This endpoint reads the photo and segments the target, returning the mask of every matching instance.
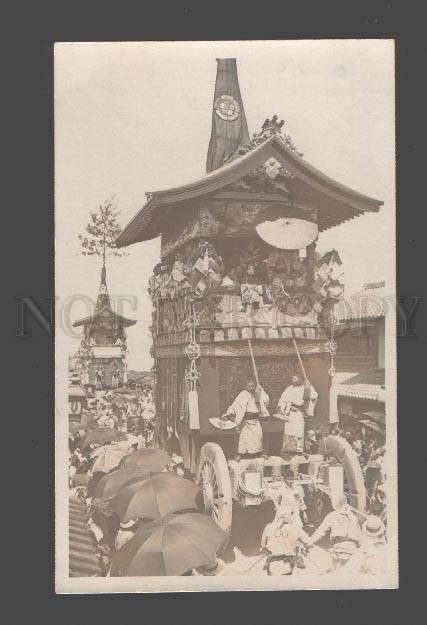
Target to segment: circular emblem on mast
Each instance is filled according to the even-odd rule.
[[[215,100],[214,107],[217,115],[222,119],[226,121],[233,121],[237,119],[239,115],[240,111],[239,105],[233,97],[228,95],[222,95]]]

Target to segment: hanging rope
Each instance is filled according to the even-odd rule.
[[[257,386],[259,386],[259,379],[255,360],[253,352],[251,340],[249,339],[248,338],[248,343],[250,355],[251,358],[253,371],[255,378]]]
[[[298,358],[301,369],[302,370],[305,384],[309,383],[306,373],[302,360],[297,344],[295,336],[293,330],[292,335],[292,339],[294,347],[295,350]]]

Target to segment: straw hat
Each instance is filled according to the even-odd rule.
[[[372,537],[376,537],[384,535],[385,531],[385,527],[384,524],[379,517],[373,515],[369,515],[366,520],[362,527],[362,531],[365,536]]]
[[[216,562],[213,566],[209,566],[201,567],[197,568],[196,571],[199,575],[208,576],[214,576],[216,575],[224,569],[225,565],[224,561],[218,558]]]
[[[120,528],[123,529],[129,529],[136,523],[136,519],[132,519],[127,522],[120,522]]]

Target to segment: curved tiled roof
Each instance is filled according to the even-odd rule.
[[[180,186],[147,194],[148,201],[122,231],[116,241],[119,247],[150,239],[160,234],[156,224],[157,219],[162,210],[167,206],[218,191],[247,175],[270,157],[278,158],[290,173],[332,201],[338,202],[341,206],[333,208],[327,222],[319,224],[320,230],[324,230],[368,211],[378,211],[383,202],[364,195],[330,178],[304,160],[294,151],[289,148],[277,135],[274,135],[247,153],[196,180]]]
[[[335,306],[334,314],[336,322],[341,323],[348,321],[378,319],[385,316],[386,306],[385,281],[367,284],[364,288],[347,298],[342,298]]]

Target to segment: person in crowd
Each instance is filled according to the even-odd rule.
[[[357,518],[348,505],[345,495],[341,495],[338,499],[334,507],[335,509],[327,515],[317,529],[309,539],[309,546],[315,544],[327,536],[332,544],[331,550],[335,566],[342,566],[356,551],[361,543],[361,533],[359,524]]]
[[[102,542],[98,544],[97,553],[102,577],[106,577],[110,575],[111,563],[111,559],[112,551],[108,544]]]
[[[265,552],[266,556],[266,561],[264,569],[268,575],[292,575],[299,555],[299,544],[307,545],[310,537],[305,533],[300,524],[294,522],[292,512],[288,509],[281,509],[270,524],[267,524],[264,530],[261,541],[261,550]]]
[[[282,454],[287,455],[290,453],[304,453],[304,445],[305,418],[312,415],[318,395],[313,386],[310,383],[304,384],[300,375],[293,375],[291,379],[291,384],[283,392],[278,403],[278,411],[285,421],[282,448]]]
[[[98,545],[100,544],[102,539],[104,535],[104,531],[100,523],[96,521],[93,517],[93,515],[90,515],[87,522],[88,527],[97,541]]]
[[[104,369],[101,365],[96,369],[95,374],[95,385],[97,390],[105,388],[104,387]]]
[[[137,441],[138,439],[137,449],[144,449],[146,446],[146,440],[144,435],[144,431],[146,430],[140,430],[138,429],[136,433]]]
[[[364,444],[362,439],[357,437],[353,440],[352,445],[352,447],[356,453],[360,462],[362,457]]]
[[[372,442],[370,449],[369,458],[366,467],[365,481],[367,490],[368,496],[372,497],[381,479],[381,468],[383,456],[386,448],[377,440]]]
[[[103,505],[91,506],[88,524],[98,543],[107,544],[111,550],[115,550],[115,538],[120,526],[120,522],[119,518],[115,513],[110,511],[107,506]]]
[[[249,457],[255,457],[263,454],[263,433],[260,421],[260,416],[268,416],[269,414],[267,407],[269,400],[268,396],[260,385],[257,386],[254,380],[248,380],[245,389],[240,392],[230,406],[225,414],[221,416],[221,420],[231,420],[235,422],[239,430],[238,453],[235,460],[239,461],[242,456]]]
[[[138,426],[134,426],[131,430],[129,435],[128,436],[129,451],[131,452],[136,450],[140,447],[139,446],[140,441],[137,434],[138,430]]]
[[[77,469],[78,461],[75,455],[71,452],[69,454],[69,486],[71,487],[73,484],[73,478],[77,472]]]
[[[344,435],[344,437],[351,446],[353,446],[354,439],[353,435],[351,431],[347,430]]]
[[[134,535],[137,525],[137,519],[132,519],[127,522],[120,522],[119,528],[115,537],[115,549],[118,550],[131,539]]]
[[[75,447],[73,454],[74,458],[75,458],[74,462],[76,467],[76,473],[84,473],[88,470],[89,466],[89,460],[87,456],[81,451],[80,447]]]
[[[154,419],[150,419],[150,421],[146,422],[146,428],[144,432],[145,438],[145,446],[149,448],[153,446],[154,432],[155,428]]]
[[[105,417],[103,421],[103,426],[108,428],[115,429],[117,428],[118,424],[118,419],[114,413],[111,409],[107,409]]]
[[[296,522],[302,525],[307,523],[307,507],[305,501],[305,494],[302,486],[296,482],[294,473],[291,469],[287,468],[284,477],[284,484],[277,492],[276,498],[274,502],[277,511],[280,511],[284,509],[289,510]]]
[[[312,429],[309,429],[306,433],[305,440],[304,444],[305,452],[309,454],[313,454],[317,452],[318,448],[318,440],[316,431]]]
[[[383,522],[377,516],[369,515],[362,526],[362,542],[360,547],[343,568],[343,572],[353,574],[361,574],[384,575],[388,572],[389,562],[388,546],[386,540],[386,530]]]
[[[183,458],[177,454],[176,453],[172,453],[172,462],[168,464],[168,467],[167,467],[169,471],[173,471],[179,475],[179,476],[183,476],[184,474],[184,467]]]

